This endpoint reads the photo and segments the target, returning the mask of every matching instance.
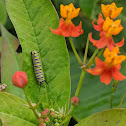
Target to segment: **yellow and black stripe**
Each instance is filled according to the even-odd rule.
[[[45,82],[47,83],[44,78],[43,71],[42,73],[42,68],[39,57],[38,53],[36,51],[32,51],[31,53],[32,55],[32,59],[34,70],[35,75],[37,80],[40,85],[41,88],[42,83]]]

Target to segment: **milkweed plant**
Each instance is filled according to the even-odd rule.
[[[42,0],[37,0],[33,1],[27,0],[6,0],[6,9],[17,34],[18,39],[12,35],[1,25],[2,40],[1,41],[1,81],[2,83],[0,87],[0,113],[1,125],[8,126],[68,126],[71,119],[74,115],[74,111],[80,106],[82,99],[79,98],[80,91],[85,81],[85,75],[90,74],[93,76],[98,76],[98,81],[103,85],[107,86],[112,84],[109,101],[109,109],[101,112],[93,114],[88,117],[78,121],[77,126],[126,126],[126,109],[121,107],[124,102],[125,94],[118,104],[118,108],[113,108],[113,100],[114,94],[117,89],[120,82],[125,80],[126,76],[120,72],[122,63],[126,61],[126,56],[122,54],[120,48],[124,46],[124,38],[118,42],[113,38],[122,32],[124,28],[119,17],[124,7],[117,7],[114,2],[107,5],[101,4],[101,9],[102,13],[99,13],[98,18],[92,21],[92,27],[99,34],[99,38],[97,41],[92,37],[94,33],[88,33],[85,50],[83,58],[79,56],[73,42],[73,38],[79,37],[84,35],[86,30],[82,28],[82,20],[76,27],[72,20],[78,16],[80,12],[80,8],[75,8],[73,3],[66,5],[60,4],[60,19],[57,18],[56,12],[50,1]],[[68,52],[64,37],[69,40],[71,48],[78,63],[81,71],[80,78],[76,86],[76,90],[73,97],[71,94],[71,85],[69,59]],[[95,48],[95,51],[89,59],[88,52],[89,44]],[[22,48],[22,53],[17,53],[17,49],[20,45]],[[80,112],[85,113],[85,110]],[[91,93],[90,90],[87,92]],[[31,53],[36,52],[31,55]],[[88,108],[88,104],[86,103]]]

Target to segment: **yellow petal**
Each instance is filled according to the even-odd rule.
[[[108,31],[110,27],[113,23],[113,19],[112,21],[108,16],[104,22],[103,27],[104,32],[105,31]]]
[[[112,51],[112,52],[116,54],[121,53],[119,51],[119,47],[114,47]]]
[[[104,16],[104,17],[108,17],[112,19],[116,18],[121,12],[123,8],[124,7],[117,8],[115,3],[113,2],[110,6],[109,4],[105,6],[104,4],[101,4],[101,9]]]
[[[74,5],[72,3],[68,5],[65,5],[65,6],[61,4],[60,7],[60,11],[61,17],[66,18],[70,20],[78,16],[80,9],[80,8],[75,9]]]
[[[126,58],[126,56],[122,55],[119,55],[118,57],[117,55],[113,61],[112,65],[117,65],[122,63]]]
[[[103,54],[103,55],[105,58],[110,56],[111,54],[111,53],[108,48],[106,48]]]

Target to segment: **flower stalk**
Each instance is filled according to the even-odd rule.
[[[78,97],[80,92],[80,90],[82,86],[83,81],[85,76],[86,71],[82,70],[80,78],[78,85],[78,86],[75,93],[75,97]],[[74,105],[71,105],[71,107],[68,113],[69,117],[71,115],[75,107]]]
[[[126,92],[123,96],[123,97],[120,103],[118,108],[121,108],[123,102],[125,97],[126,97]]]
[[[86,64],[87,55],[88,51],[89,41],[89,34],[88,36],[86,45],[84,57],[83,64]]]
[[[110,107],[112,110],[113,106],[112,101],[113,95],[116,90],[117,86],[119,82],[115,80],[114,80],[112,85],[112,89],[110,101]]]
[[[25,88],[23,88],[23,89],[27,102],[35,115],[37,119],[39,119],[39,115],[37,113],[35,109],[31,104],[31,103],[28,98],[27,95]]]
[[[76,57],[76,58],[80,65],[82,65],[83,64],[75,48],[72,40],[71,36],[69,36],[69,40],[73,51]]]

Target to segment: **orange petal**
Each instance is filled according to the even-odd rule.
[[[111,71],[106,70],[104,71],[103,71],[100,77],[101,82],[106,84],[107,85],[111,82],[112,78],[112,74]]]
[[[117,64],[119,65],[113,66],[118,70],[120,70],[121,66],[121,64]]]
[[[71,20],[69,23],[63,20],[63,18],[61,18],[59,23],[59,27],[58,28],[54,30],[51,28],[50,29],[54,34],[61,35],[65,37],[70,37],[68,36],[77,37],[82,34],[83,34],[82,24],[80,21],[80,24],[76,27]]]
[[[95,59],[96,67],[92,69],[87,69],[87,72],[91,73],[93,75],[99,75],[103,72],[105,65],[105,63],[98,58],[96,57]]]
[[[115,46],[122,47],[124,44],[124,37],[120,42],[116,43],[114,43]]]
[[[92,41],[93,45],[94,46],[95,46],[97,41],[96,39],[95,41],[92,37],[92,33],[89,33],[89,39],[91,43]]]
[[[95,57],[95,60],[96,66],[99,65],[103,65],[106,64],[97,57]]]
[[[69,30],[70,33],[72,37],[77,37],[81,35],[82,34],[83,34],[82,24],[81,20],[79,25],[75,27],[73,23],[73,25],[71,25],[71,30]]]
[[[112,51],[114,47],[114,42],[112,37],[108,37],[108,38],[107,42],[108,40],[107,47],[108,49]]]
[[[107,44],[107,39],[104,37],[106,36],[102,36],[98,41],[97,39],[96,46],[96,47],[100,49],[104,48]]]
[[[94,75],[100,75],[102,72],[103,70],[104,69],[100,67],[96,67],[92,69],[87,69],[86,71],[91,74]]]
[[[112,70],[112,77],[116,80],[121,81],[125,79],[126,79],[126,75],[125,77],[124,75],[120,73],[118,69],[114,67]]]

